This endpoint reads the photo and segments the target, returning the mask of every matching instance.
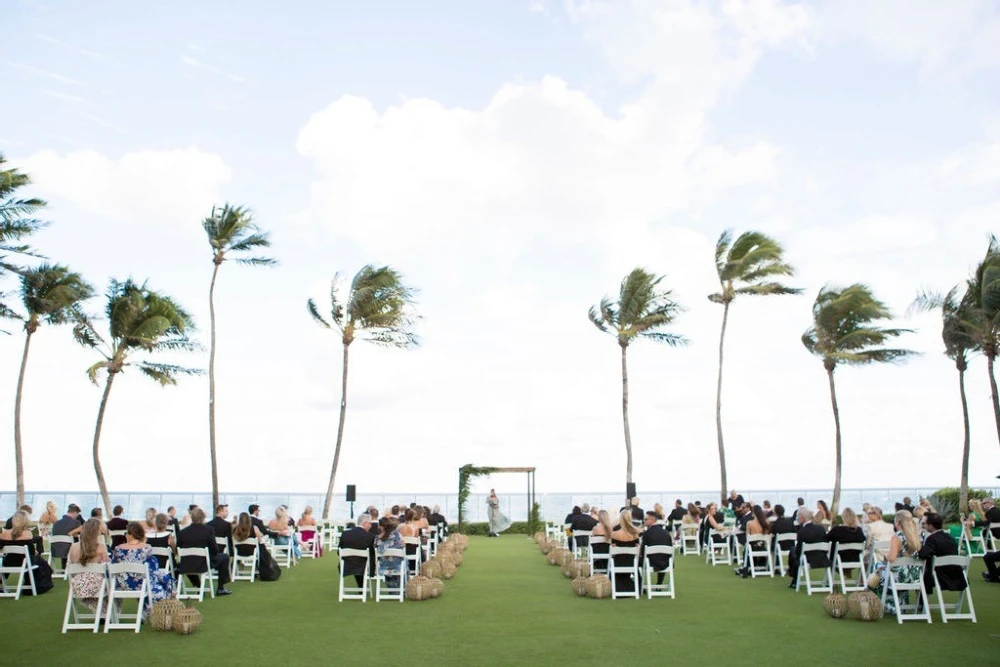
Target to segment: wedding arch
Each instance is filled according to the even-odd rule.
[[[470,484],[473,479],[480,476],[487,476],[494,473],[526,473],[527,488],[526,492],[527,504],[527,519],[529,535],[533,531],[532,520],[534,515],[535,497],[535,467],[511,467],[475,466],[471,464],[467,464],[459,468],[458,513],[458,528],[460,532],[464,518],[466,502],[470,493]]]

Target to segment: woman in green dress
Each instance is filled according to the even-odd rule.
[[[906,510],[900,510],[895,514],[894,521],[895,533],[890,541],[890,547],[884,563],[879,563],[876,570],[879,580],[874,590],[880,597],[884,594],[887,575],[884,571],[886,567],[891,567],[895,579],[901,583],[914,583],[922,576],[923,569],[919,566],[898,566],[893,564],[900,556],[913,557],[918,552],[922,545],[922,541],[912,514]],[[892,614],[896,613],[894,600],[889,595],[885,600],[885,612]],[[905,605],[908,601],[907,592],[903,592],[901,602]]]

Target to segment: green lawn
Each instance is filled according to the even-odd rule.
[[[140,636],[121,630],[108,635],[78,631],[60,635],[67,583],[58,581],[55,590],[37,599],[0,600],[3,663],[28,665],[191,664],[231,665],[243,661],[254,665],[315,664],[497,665],[682,664],[773,664],[848,665],[852,663],[888,665],[923,662],[935,654],[956,665],[989,664],[1000,656],[1000,586],[981,582],[982,562],[975,561],[972,581],[979,622],[896,623],[891,616],[871,625],[851,619],[830,620],[822,609],[822,595],[807,596],[787,589],[788,579],[739,580],[728,567],[710,567],[696,556],[680,557],[676,571],[678,599],[598,600],[577,598],[559,569],[548,564],[532,540],[509,534],[499,539],[472,538],[463,563],[442,598],[423,602],[337,602],[336,558],[329,556],[284,572],[280,582],[234,583],[234,595],[199,604],[205,619],[198,633],[188,636],[156,632],[145,626]]]

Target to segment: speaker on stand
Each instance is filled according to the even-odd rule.
[[[354,503],[356,500],[356,485],[352,484],[346,485],[346,501],[350,503],[350,517],[353,521],[354,517]]]

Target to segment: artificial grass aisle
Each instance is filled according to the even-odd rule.
[[[57,580],[55,590],[37,599],[0,600],[2,664],[44,665],[175,664],[251,664],[440,665],[627,665],[775,664],[845,665],[850,663],[896,665],[939,656],[953,664],[990,664],[1000,653],[1000,586],[981,583],[982,562],[975,561],[973,588],[979,623],[962,622],[906,623],[900,627],[891,616],[872,624],[828,618],[822,609],[822,596],[788,591],[788,578],[740,580],[727,567],[708,567],[699,556],[679,557],[676,569],[678,599],[594,600],[577,598],[559,569],[549,565],[532,540],[514,534],[498,538],[472,538],[456,577],[447,583],[443,598],[421,602],[337,602],[336,557],[304,562],[273,583],[233,584],[234,595],[198,604],[205,618],[197,633],[186,637],[145,628],[139,635],[122,631],[95,635],[82,631],[60,634],[67,584]]]

